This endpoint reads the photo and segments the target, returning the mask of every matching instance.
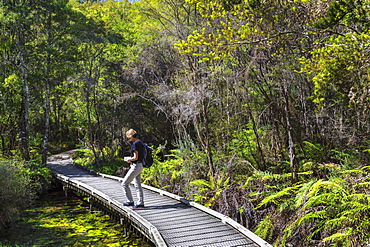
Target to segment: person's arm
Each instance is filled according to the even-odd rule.
[[[127,160],[128,163],[130,163],[137,160],[138,158],[138,152],[139,151],[135,150],[133,152],[133,157],[132,158]]]

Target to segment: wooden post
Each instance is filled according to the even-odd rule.
[[[66,197],[68,197],[68,187],[64,185],[63,186],[63,190],[65,194]]]

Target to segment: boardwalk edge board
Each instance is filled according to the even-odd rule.
[[[270,244],[252,232],[240,224],[229,217],[222,214],[218,212],[208,208],[198,203],[188,200],[185,198],[157,188],[144,184],[142,184],[142,187],[152,191],[158,193],[163,196],[166,196],[198,209],[211,215],[221,220],[225,224],[229,225],[253,241],[260,246],[267,247],[273,247]],[[123,181],[123,178],[111,175],[100,173],[87,168],[74,162],[74,159],[69,159],[74,165],[79,167],[101,177],[107,178],[119,181]],[[156,231],[160,237],[160,233],[156,230]],[[144,218],[143,220],[147,222]],[[162,239],[162,240],[164,244],[164,240]],[[129,209],[132,211],[134,210]],[[162,245],[165,246],[167,245]]]

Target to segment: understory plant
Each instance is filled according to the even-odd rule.
[[[126,163],[122,157],[118,157],[119,150],[114,151],[108,147],[104,147],[99,153],[98,160],[94,155],[92,149],[78,149],[72,156],[73,160],[80,165],[86,166],[87,168],[106,174],[113,175],[117,175],[117,170],[124,166],[128,166],[127,161]]]
[[[264,192],[249,195],[260,198],[257,209],[266,208],[270,208],[270,212],[258,225],[256,232],[259,236],[267,240],[274,241],[276,246],[286,246],[290,244],[294,246],[364,246],[370,240],[370,193],[369,195],[370,182],[367,175],[370,168],[369,166],[365,166],[350,170],[346,170],[340,165],[329,163],[315,167],[315,174],[318,170],[331,171],[326,178],[322,178],[312,177],[313,171],[311,170],[311,176],[305,172],[300,174],[301,179],[298,183],[292,184],[284,183],[282,179],[277,183],[280,185],[271,185],[272,180],[266,179],[272,175],[260,176],[254,176],[259,179],[264,179],[266,183]]]
[[[14,160],[0,160],[0,200],[1,204],[0,209],[0,229],[11,227],[12,221],[18,210],[30,204],[35,192],[34,183],[32,182],[31,173],[20,161]]]
[[[198,179],[191,182],[189,183],[192,185],[197,187],[197,193],[193,194],[194,201],[198,202],[207,207],[211,207],[212,206],[216,203],[220,196],[222,192],[230,186],[230,177],[228,177],[224,174],[222,173],[217,177],[209,176],[209,179]]]
[[[142,174],[143,182],[153,186],[159,188],[165,189],[171,192],[177,191],[176,186],[181,179],[181,176],[184,172],[184,159],[178,154],[180,150],[172,150],[171,154],[165,155],[164,159],[160,160],[157,154],[160,152],[160,147],[153,151],[153,155],[154,161],[152,166],[148,169],[144,169]]]

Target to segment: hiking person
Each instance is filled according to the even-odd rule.
[[[126,136],[132,143],[130,151],[131,157],[125,160],[130,164],[130,168],[123,180],[121,184],[123,188],[123,192],[127,200],[128,201],[123,203],[124,206],[133,206],[133,208],[144,208],[144,204],[143,191],[141,184],[141,173],[143,169],[143,164],[142,162],[144,154],[144,146],[142,142],[138,137],[137,132],[133,129],[131,129],[126,132]],[[135,186],[138,199],[137,203],[135,205],[129,185],[133,180]]]

